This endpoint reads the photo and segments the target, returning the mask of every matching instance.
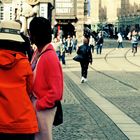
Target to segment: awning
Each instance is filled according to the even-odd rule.
[[[66,19],[67,20],[72,19],[76,19],[76,16],[71,15],[73,16],[63,16],[65,15],[62,16],[58,15],[60,16],[55,15],[55,18],[56,20],[61,19]]]
[[[39,0],[27,0],[27,3],[30,5],[35,5],[39,3],[41,1]]]
[[[57,19],[55,20],[59,23],[57,24],[66,24],[74,22],[75,24],[78,20],[76,17],[73,19],[68,18],[70,19],[65,19],[59,18],[61,19]]]

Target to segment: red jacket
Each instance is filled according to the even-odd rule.
[[[34,77],[33,88],[33,92],[34,94],[37,98],[36,106],[37,110],[41,110],[54,107],[55,103],[55,101],[60,100],[62,99],[63,91],[63,77],[62,68],[58,58],[54,49],[52,45],[50,43],[39,58],[34,71]]]
[[[0,50],[0,133],[24,133],[22,134],[29,133],[34,133],[38,131],[38,127],[35,112],[33,108],[32,104],[28,95],[31,91],[32,81],[33,80],[31,68],[27,58],[24,54],[13,51],[7,50]]]

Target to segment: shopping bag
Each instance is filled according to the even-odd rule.
[[[74,58],[73,56],[73,60],[79,62],[83,61],[83,56],[78,54],[78,56],[77,54]]]

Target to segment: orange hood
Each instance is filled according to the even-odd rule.
[[[27,57],[22,53],[14,51],[8,50],[0,50],[0,68],[5,69],[10,69],[15,66],[16,62],[20,60],[21,59],[27,59]]]

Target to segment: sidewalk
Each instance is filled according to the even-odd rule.
[[[134,121],[110,102],[104,98],[92,88],[90,88],[88,84],[81,84],[79,78],[80,68],[78,63],[73,61],[72,59],[75,54],[72,54],[72,56],[68,56],[67,59],[67,65],[63,67],[65,82],[64,98],[63,102],[64,116],[64,123],[54,129],[54,140],[61,140],[59,139],[68,140],[129,140],[127,139],[134,140],[140,140],[140,126]],[[105,61],[99,59],[103,58],[111,49],[110,48],[106,48],[103,53],[104,54],[100,55],[93,54],[93,61],[99,60],[101,61]],[[128,53],[128,58],[135,62],[138,58],[139,60],[140,55],[139,50],[135,57],[131,56],[131,52]],[[124,50],[116,50],[114,54],[112,54],[112,58],[115,55],[119,57],[123,54]]]

